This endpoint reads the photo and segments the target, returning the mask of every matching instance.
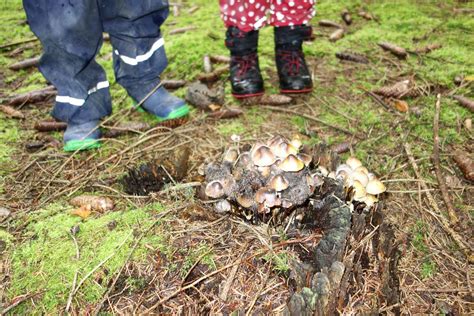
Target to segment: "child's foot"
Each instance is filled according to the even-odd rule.
[[[141,106],[145,111],[154,115],[160,121],[162,121],[180,118],[188,115],[190,110],[189,106],[188,106],[184,100],[177,97],[168,92],[164,87],[160,87],[151,95],[145,100]]]
[[[99,129],[99,122],[97,121],[90,122],[79,124],[68,123],[67,129],[64,134],[64,144],[63,150],[67,152],[73,152],[79,150],[88,150],[98,148],[101,146],[100,141],[101,133]]]

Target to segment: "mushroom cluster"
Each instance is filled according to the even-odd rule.
[[[353,201],[362,202],[369,208],[375,205],[378,201],[378,196],[386,191],[385,185],[372,173],[364,166],[361,161],[354,157],[349,157],[344,164],[339,165],[336,170],[327,174],[327,176],[334,179],[343,181],[345,187],[352,189],[352,197]]]
[[[232,206],[236,206],[249,219],[256,215],[261,215],[258,217],[272,216],[279,212],[289,210],[306,202],[313,193],[318,180],[317,176],[312,175],[309,168],[312,161],[312,157],[300,151],[302,144],[300,140],[296,138],[290,141],[282,136],[275,136],[264,143],[258,142],[248,151],[240,152],[239,148],[230,148],[224,154],[221,162],[212,163],[207,166],[205,171],[207,184],[205,188],[206,195],[213,199],[218,199],[215,206],[217,212],[227,212],[232,210]]]
[[[358,203],[364,203],[368,208],[373,207],[378,200],[378,195],[385,191],[385,186],[371,173],[362,164],[358,159],[351,157],[343,164],[339,165],[336,170],[331,172],[313,162],[316,158],[302,151],[302,142],[297,138],[290,140],[278,135],[265,142],[258,142],[248,150],[241,150],[237,147],[231,147],[224,153],[219,161],[208,164],[205,169],[206,182],[205,193],[208,198],[215,200],[215,210],[220,213],[233,212],[243,215],[249,220],[261,219],[265,221],[283,215],[287,215],[293,210],[309,202],[318,187],[322,186],[325,180],[331,178],[347,188],[350,196],[348,200]]]

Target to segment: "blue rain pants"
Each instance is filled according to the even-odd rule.
[[[22,0],[31,29],[40,40],[44,50],[39,67],[45,78],[57,88],[58,93],[52,115],[56,118],[67,123],[80,124],[101,119],[111,113],[111,100],[105,72],[94,59],[102,44],[102,32],[109,33],[113,49],[114,69],[117,82],[124,87],[135,100],[141,100],[158,84],[160,75],[167,66],[167,60],[164,48],[164,42],[160,32],[160,27],[169,15],[169,5],[167,0]]]

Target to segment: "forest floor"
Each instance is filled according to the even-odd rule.
[[[314,92],[276,110],[260,105],[244,106],[229,96],[230,86],[224,74],[216,84],[224,86],[226,94],[224,108],[240,107],[244,114],[230,119],[210,119],[202,109],[194,108],[188,121],[176,128],[160,127],[150,131],[106,139],[99,151],[65,154],[57,144],[62,140],[62,132],[39,133],[34,128],[35,122],[47,120],[54,98],[15,106],[25,117],[16,120],[0,112],[0,308],[12,314],[56,314],[64,311],[69,302],[69,313],[86,314],[100,310],[112,313],[230,313],[237,311],[260,314],[281,313],[289,295],[287,279],[293,254],[290,247],[280,247],[268,252],[261,252],[270,243],[258,229],[232,216],[217,216],[195,197],[195,183],[202,180],[198,171],[205,163],[217,158],[232,144],[231,135],[239,135],[243,145],[278,134],[289,136],[299,134],[307,145],[350,143],[350,151],[341,155],[342,160],[353,154],[383,180],[388,189],[383,201],[384,219],[394,227],[400,253],[398,264],[399,301],[388,305],[369,289],[352,297],[340,312],[362,314],[373,312],[389,313],[465,315],[474,311],[473,266],[443,224],[449,216],[436,174],[433,159],[437,93],[441,95],[439,118],[439,165],[447,194],[460,221],[451,228],[473,249],[474,188],[452,159],[461,151],[473,159],[472,112],[458,104],[453,94],[474,98],[474,4],[461,1],[321,1],[314,21],[315,39],[304,46],[315,84]],[[170,64],[162,77],[193,82],[203,70],[203,55],[227,55],[217,1],[184,0],[178,16],[171,15],[163,29]],[[46,87],[47,82],[35,67],[15,71],[8,68],[10,64],[42,54],[40,43],[34,40],[6,47],[2,45],[34,38],[26,22],[20,0],[0,2],[0,99],[7,105],[12,96]],[[145,196],[126,195],[121,180],[129,168],[158,159],[178,157],[189,150],[189,162],[186,176],[178,183],[170,183],[161,191]],[[111,43],[106,41],[96,59],[106,70],[110,82],[115,114],[107,126],[126,121],[153,121],[146,114],[127,111],[133,102],[114,80]],[[401,111],[382,99],[378,102],[366,92],[407,79],[425,93],[404,99],[409,111]],[[277,76],[274,59],[272,29],[267,27],[260,34],[260,58],[267,93],[277,93]],[[93,213],[83,218],[70,214],[76,208],[68,203],[72,198],[82,194],[111,197],[115,204],[114,210]],[[335,42],[327,40],[333,28],[318,26],[318,20],[327,19],[343,24],[340,14],[345,7],[352,13],[353,21],[343,38]],[[376,45],[382,41],[392,42],[409,50],[407,59],[400,59]],[[334,54],[349,50],[368,56],[368,64],[339,60]],[[440,48],[424,53],[413,52],[430,44],[441,44]],[[169,34],[171,30],[189,25],[196,28],[180,34]],[[362,9],[375,17],[368,21],[357,14]],[[37,150],[31,149],[32,142],[49,143]],[[183,98],[187,91],[185,86],[174,92]]]

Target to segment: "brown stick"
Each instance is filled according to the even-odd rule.
[[[170,89],[175,90],[173,89],[178,89],[186,85],[186,81],[184,80],[164,80],[163,79],[162,84],[166,89]]]
[[[25,301],[34,297],[45,292],[46,291],[42,291],[40,292],[39,292],[31,294],[26,294],[16,300],[16,301],[5,308],[0,312],[0,315],[5,315],[11,310]]]
[[[194,26],[189,26],[185,27],[179,28],[174,29],[169,32],[169,35],[181,34],[192,30],[194,30],[197,28]]]
[[[0,111],[4,113],[8,116],[13,118],[24,119],[25,117],[23,113],[15,109],[10,106],[2,105],[0,105]]]
[[[49,86],[43,89],[32,91],[14,96],[9,100],[8,104],[13,106],[20,105],[27,103],[35,103],[43,101],[48,98],[56,95],[57,93],[54,86]]]
[[[49,121],[41,121],[35,123],[34,128],[35,129],[40,132],[60,131],[62,131],[66,129],[67,128],[67,124],[63,122]]]
[[[435,212],[434,212],[428,208],[423,209],[434,218],[439,223],[441,227],[454,241],[458,246],[469,262],[472,263],[474,262],[474,258],[473,251],[470,247],[457,232],[452,229],[448,220],[442,215],[440,210],[436,202],[430,192],[425,182],[421,180],[420,184],[427,198],[429,203]],[[411,146],[407,143],[405,143],[404,148],[413,170],[416,176],[420,181],[422,178],[417,164],[411,150]]]
[[[227,66],[219,68],[218,68],[214,70],[214,71],[210,73],[206,73],[198,75],[198,80],[205,83],[211,83],[216,81],[219,80],[220,76],[229,71],[229,67]]]
[[[403,59],[407,57],[408,54],[407,53],[406,49],[403,48],[391,43],[387,42],[380,42],[376,44],[378,45],[383,49],[390,52],[391,53],[398,57]]]
[[[472,112],[474,112],[474,101],[466,97],[459,95],[454,95],[453,98],[458,101],[460,105],[469,110]]]
[[[19,45],[31,42],[38,41],[38,38],[34,37],[36,38],[32,38],[24,40],[14,42],[5,44],[0,46],[0,50],[7,48],[8,48]]]
[[[226,109],[212,112],[208,114],[209,119],[210,118],[217,119],[225,119],[234,118],[239,116],[243,114],[243,112],[241,109],[237,108],[228,108],[230,109]]]
[[[25,60],[15,63],[9,66],[9,69],[14,70],[19,70],[28,68],[32,67],[36,67],[39,63],[40,57],[35,57],[33,58],[25,59]]]
[[[442,196],[447,208],[449,217],[452,225],[454,226],[458,224],[459,220],[455,212],[448,193],[446,183],[444,178],[440,167],[439,146],[439,120],[441,104],[441,95],[438,93],[435,107],[435,111],[433,127],[434,144],[433,149],[433,158],[436,176],[438,181]]]
[[[271,106],[263,106],[263,108],[264,108],[279,112],[289,113],[300,116],[313,121],[317,122],[321,124],[339,131],[357,138],[361,139],[365,138],[360,135],[355,134],[352,132],[344,128],[337,126],[331,124],[320,119],[307,114],[301,113],[290,109]]]

